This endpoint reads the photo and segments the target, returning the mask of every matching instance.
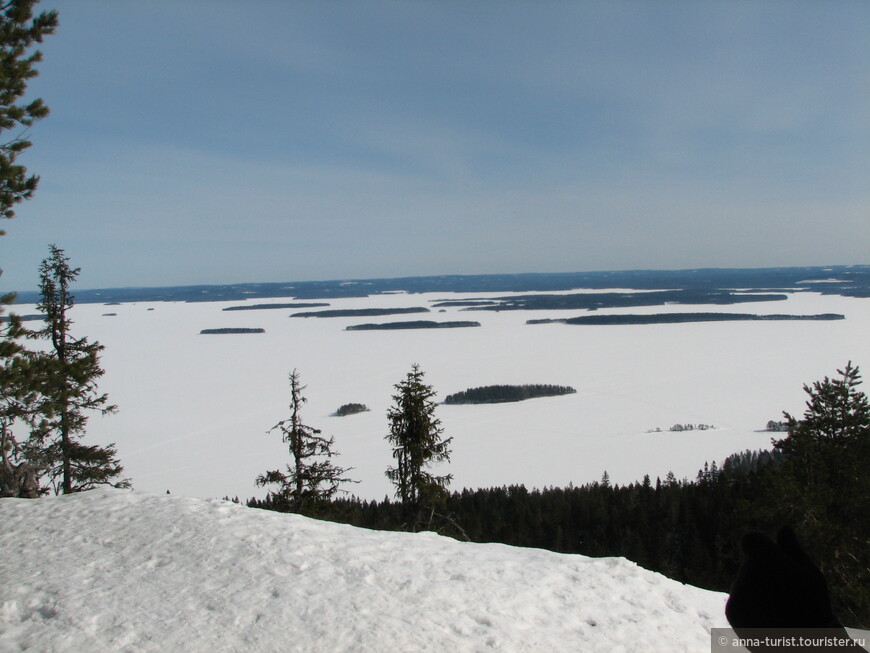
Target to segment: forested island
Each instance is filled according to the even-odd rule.
[[[398,314],[421,313],[426,313],[430,312],[428,308],[422,307],[409,307],[405,308],[377,308],[355,309],[342,309],[304,312],[294,313],[289,317],[301,317],[305,318],[312,317],[322,318],[341,317],[370,316],[378,316]]]
[[[457,321],[439,322],[433,321],[420,320],[416,321],[409,321],[382,323],[381,324],[371,323],[349,326],[344,330],[351,331],[376,330],[428,329],[460,328],[467,327],[481,327],[480,323],[475,321]]]
[[[471,404],[517,402],[532,398],[558,396],[578,392],[573,387],[567,386],[540,384],[530,384],[526,385],[495,385],[472,388],[446,396],[443,403],[448,404]]]
[[[538,319],[528,320],[526,324],[533,325],[538,324],[559,323],[575,325],[637,325],[735,321],[802,321],[813,320],[818,321],[841,320],[846,318],[841,314],[793,315],[780,314],[766,315],[735,313],[706,313],[697,313],[634,314],[614,315],[597,315],[558,319]]]
[[[27,314],[23,315],[17,315],[17,317],[21,322],[30,321],[45,320],[46,315],[42,314]],[[0,315],[0,324],[8,323],[11,321],[11,317],[8,315]]]
[[[224,328],[204,329],[200,331],[200,334],[210,335],[219,334],[242,334],[265,333],[265,329],[261,328],[237,328]]]
[[[678,422],[667,429],[667,431],[672,432],[700,431],[715,430],[716,428],[714,425],[702,423],[695,424],[691,423],[682,424]],[[660,426],[646,431],[649,433],[660,433],[664,431]]]
[[[357,403],[349,403],[341,406],[337,409],[334,415],[340,417],[371,411],[365,404]]]
[[[616,292],[592,293],[588,292],[561,294],[518,295],[502,297],[447,300],[433,304],[434,307],[462,307],[462,310],[479,311],[533,310],[568,310],[579,309],[594,310],[612,308],[670,305],[726,305],[742,303],[785,301],[788,295],[779,293],[753,293],[724,289],[681,289],[644,292]]]
[[[244,305],[227,307],[222,309],[224,311],[238,311],[259,310],[280,309],[303,308],[312,308],[329,306],[329,303],[319,302],[315,302],[303,303],[297,302],[295,303],[285,303],[263,304]]]

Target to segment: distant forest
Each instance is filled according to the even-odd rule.
[[[292,297],[298,299],[322,299],[365,296],[399,292],[417,293],[438,292],[552,292],[584,288],[589,289],[628,288],[643,290],[724,290],[747,289],[754,291],[782,292],[809,291],[855,297],[870,297],[870,265],[856,266],[801,267],[746,269],[706,269],[663,271],[623,271],[478,275],[450,275],[381,279],[232,284],[228,285],[76,290],[76,303],[156,301],[237,301],[264,298]],[[39,302],[38,292],[20,291],[16,302],[23,304]]]
[[[679,581],[726,592],[740,562],[739,543],[744,530],[744,511],[755,511],[759,521],[767,508],[762,496],[771,479],[762,479],[762,471],[775,464],[780,456],[769,451],[746,452],[729,456],[720,467],[705,465],[693,480],[675,478],[673,474],[652,481],[647,475],[642,481],[624,486],[612,485],[606,472],[599,482],[564,488],[528,489],[522,485],[452,491],[443,510],[454,521],[443,528],[455,537],[476,542],[493,542],[594,556],[622,556]],[[400,529],[402,516],[401,503],[389,500],[367,501],[352,497],[333,501],[331,519],[362,527],[386,530]],[[269,508],[268,501],[250,500],[249,505]]]
[[[700,313],[672,313],[643,315],[642,314],[602,315],[581,316],[573,318],[557,319],[538,319],[528,320],[525,324],[536,324],[559,323],[574,325],[633,325],[666,324],[725,321],[775,321],[806,320],[821,321],[846,319],[843,314],[789,315],[780,314],[764,315],[737,313]]]
[[[473,388],[447,395],[444,400],[444,404],[470,404],[515,402],[538,397],[548,397],[576,393],[576,389],[566,386],[539,384],[531,384],[527,385],[493,385]]]

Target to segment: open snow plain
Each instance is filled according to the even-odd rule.
[[[437,472],[454,474],[452,489],[522,483],[529,487],[576,485],[600,479],[605,469],[613,482],[623,484],[649,476],[693,477],[706,461],[720,461],[738,450],[768,448],[773,434],[762,431],[768,420],[781,420],[783,409],[800,416],[805,406],[802,385],[834,374],[850,360],[866,369],[870,362],[870,300],[795,291],[787,300],[731,306],[669,306],[608,309],[606,313],[731,312],[766,314],[844,313],[846,320],[730,322],[620,326],[525,325],[528,319],[575,317],[583,311],[463,311],[453,307],[412,316],[289,318],[290,313],[311,309],[223,311],[244,302],[145,302],[116,305],[78,304],[73,308],[73,334],[102,342],[105,374],[99,386],[119,408],[118,414],[90,418],[88,442],[116,442],[127,474],[139,490],[207,497],[265,495],[253,482],[262,471],[283,467],[289,456],[277,433],[265,432],[288,415],[288,372],[297,368],[306,387],[303,422],[335,437],[338,464],[354,468],[350,475],[361,482],[346,488],[361,497],[379,499],[393,492],[383,472],[393,462],[385,438],[393,388],[417,361],[442,400],[447,394],[481,385],[540,383],[574,386],[577,394],[505,404],[440,406],[437,411],[453,447],[452,461]],[[324,300],[333,309],[431,306],[439,300],[485,296],[481,294],[396,294]],[[392,331],[344,331],[351,324],[409,320],[479,320],[481,327]],[[199,335],[202,328],[264,328],[263,334]],[[362,402],[372,411],[345,417],[331,416],[340,404]],[[705,431],[667,432],[674,423],[710,424],[717,428]],[[288,303],[290,299],[257,300],[249,303]],[[16,307],[21,315],[34,311],[27,305]]]

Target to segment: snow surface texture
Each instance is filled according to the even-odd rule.
[[[429,533],[414,534],[378,532],[248,508],[228,502],[102,488],[82,494],[36,500],[0,499],[0,650],[62,653],[276,651],[469,652],[486,651],[533,652],[710,651],[710,627],[726,627],[723,594],[686,586],[620,558],[592,558],[490,544],[466,544]]]
[[[451,463],[434,471],[454,474],[453,489],[522,484],[531,487],[579,485],[600,479],[605,469],[615,484],[674,474],[692,479],[707,460],[720,462],[739,450],[769,448],[772,434],[761,431],[769,420],[781,420],[783,409],[801,416],[806,398],[801,385],[835,374],[849,359],[870,374],[870,300],[806,293],[790,293],[788,300],[732,306],[661,306],[607,310],[607,314],[699,311],[802,314],[841,313],[847,319],[833,322],[748,322],[623,326],[525,325],[527,319],[573,317],[583,311],[464,311],[432,307],[438,300],[469,298],[469,294],[396,294],[329,300],[331,309],[432,306],[431,318],[440,321],[471,319],[481,322],[481,328],[398,331],[344,331],[349,324],[396,321],[395,315],[378,318],[290,318],[288,310],[222,311],[241,302],[185,303],[131,303],[110,307],[117,316],[105,317],[106,305],[80,304],[72,309],[73,333],[104,344],[102,389],[119,408],[118,414],[90,419],[87,443],[114,442],[136,489],[204,497],[265,496],[254,482],[259,473],[283,467],[290,457],[278,434],[265,432],[288,415],[288,373],[296,367],[306,388],[303,421],[335,438],[338,465],[354,468],[350,476],[362,482],[346,489],[369,500],[394,494],[383,472],[393,463],[385,436],[389,430],[386,415],[394,388],[417,361],[441,399],[453,392],[484,385],[540,383],[573,386],[578,394],[508,404],[441,406],[436,411],[454,445]],[[201,328],[265,328],[265,334],[201,336]],[[365,403],[372,411],[346,417],[331,416],[339,406],[349,402]],[[716,430],[672,433],[666,430],[674,424],[713,424]],[[24,304],[17,312],[36,312]]]

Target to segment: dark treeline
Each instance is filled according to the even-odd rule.
[[[678,480],[672,474],[652,482],[647,475],[643,481],[622,486],[610,484],[606,473],[600,482],[563,488],[528,489],[522,485],[464,490],[450,494],[443,508],[442,533],[475,542],[492,542],[594,556],[623,556],[649,569],[697,586],[726,592],[740,562],[739,543],[748,526],[763,527],[769,508],[764,499],[771,482],[766,468],[776,464],[776,452],[747,452],[729,457],[720,468],[705,465],[694,480]],[[319,516],[361,527],[385,530],[402,530],[402,504],[393,500],[367,501],[352,497],[335,499]],[[274,500],[251,500],[249,506],[281,510]]]
[[[541,384],[528,384],[524,385],[495,385],[472,388],[448,395],[444,400],[445,404],[491,403],[514,402],[539,397],[545,397],[576,393],[576,389],[568,386]]]

